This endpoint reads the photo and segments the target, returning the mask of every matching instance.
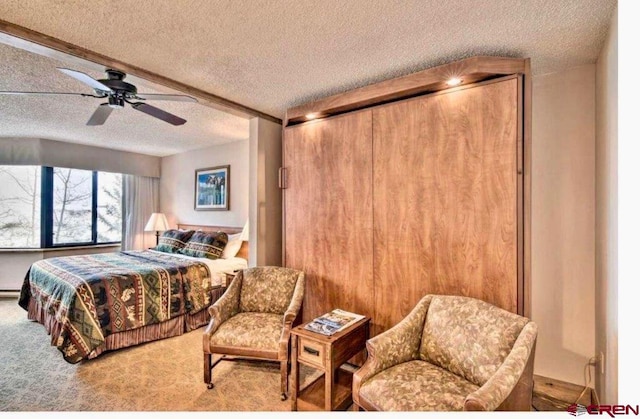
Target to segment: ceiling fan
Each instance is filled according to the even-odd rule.
[[[101,99],[107,99],[107,102],[100,104],[85,125],[92,126],[103,125],[113,110],[123,108],[127,102],[132,108],[176,126],[184,124],[186,120],[156,107],[149,105],[145,101],[156,100],[191,102],[199,102],[195,98],[185,95],[163,94],[150,94],[138,93],[135,85],[123,81],[126,76],[124,72],[112,69],[106,69],[107,78],[97,80],[82,72],[65,68],[57,68],[63,73],[89,86],[94,89],[95,94],[91,94],[64,92],[34,92],[0,91],[0,94],[9,95],[73,95],[87,97],[93,97]]]

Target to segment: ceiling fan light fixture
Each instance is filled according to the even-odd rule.
[[[120,97],[113,96],[109,96],[108,99],[108,106],[114,109],[119,109],[124,108],[124,99]]]

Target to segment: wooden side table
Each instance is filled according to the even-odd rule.
[[[327,336],[304,329],[304,324],[293,328],[291,332],[292,341],[291,360],[292,367],[291,402],[293,411],[300,410],[345,410],[352,402],[352,372],[339,368],[347,361],[355,355],[365,349],[365,343],[368,338],[370,318],[365,317],[348,328],[331,336]],[[304,388],[300,389],[300,363],[323,371],[323,375]]]

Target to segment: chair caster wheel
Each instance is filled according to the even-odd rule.
[[[214,384],[212,383],[208,383],[207,385],[207,389],[212,389],[214,388]]]
[[[287,395],[285,393],[281,393],[281,401],[285,401],[287,399]]]

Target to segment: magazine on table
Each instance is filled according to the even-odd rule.
[[[314,319],[314,320],[308,323],[304,328],[311,331],[325,335],[330,336],[338,332],[347,328],[365,317],[365,316],[338,309],[332,311]]]

